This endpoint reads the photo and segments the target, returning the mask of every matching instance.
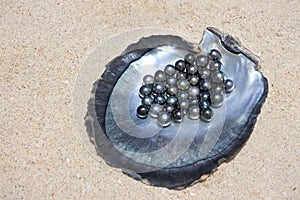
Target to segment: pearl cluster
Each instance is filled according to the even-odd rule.
[[[143,85],[140,87],[139,94],[142,103],[137,109],[137,116],[142,119],[147,118],[149,114],[152,118],[157,118],[158,125],[165,127],[170,125],[171,121],[180,123],[186,114],[190,119],[195,120],[199,119],[208,122],[212,119],[214,113],[211,108],[217,108],[223,105],[224,98],[224,94],[232,92],[234,87],[233,81],[226,78],[225,74],[221,71],[222,65],[220,61],[222,57],[221,53],[217,49],[213,49],[206,55],[199,55],[196,57],[192,54],[187,54],[184,59],[176,61],[175,65],[169,65],[165,66],[164,71],[160,70],[156,71],[154,75],[147,75],[143,77]]]

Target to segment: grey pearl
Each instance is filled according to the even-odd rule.
[[[169,113],[163,111],[158,114],[157,122],[159,126],[166,127],[170,125],[171,121],[171,117]]]
[[[152,84],[153,84],[154,80],[154,77],[151,75],[147,75],[143,77],[143,83],[147,85]]]
[[[211,76],[212,82],[216,83],[220,83],[224,81],[223,80],[224,77],[222,73],[218,71],[214,72]]]
[[[154,76],[154,80],[158,82],[162,82],[166,81],[166,77],[164,72],[162,70],[158,70],[158,72],[157,70]]]
[[[153,102],[153,98],[150,96],[145,96],[142,100],[142,104],[148,106],[150,106]]]
[[[145,105],[140,105],[137,109],[137,113],[136,113],[139,118],[143,119],[147,118],[149,110],[149,107]]]
[[[216,108],[222,106],[223,104],[223,102],[224,98],[222,94],[215,93],[217,94],[212,94],[211,97],[211,106]]]
[[[210,69],[214,71],[219,70],[221,70],[222,64],[220,61],[213,61],[215,62],[211,62],[210,65]]]
[[[200,70],[199,68],[199,73],[202,79],[206,79],[209,78],[210,72],[210,70],[206,68],[201,68]]]
[[[199,84],[199,82],[200,80],[198,75],[190,75],[188,78],[188,82],[189,80],[190,85],[195,86],[195,85]]]
[[[183,114],[186,114],[189,107],[189,105],[190,105],[188,100],[182,100],[180,103],[180,107]]]
[[[175,106],[174,105],[166,104],[165,103],[164,109],[166,112],[171,113],[175,110]]]
[[[192,54],[187,54],[184,59],[187,63],[193,64],[195,60],[195,56]]]
[[[178,86],[169,86],[167,92],[169,95],[176,95],[178,90],[177,87]]]
[[[175,85],[177,81],[177,79],[173,77],[168,77],[166,81],[166,83],[170,86],[171,85]]]
[[[221,85],[214,85],[214,87],[212,87],[212,93],[215,93],[224,94],[225,88],[223,84]]]
[[[175,67],[172,65],[168,65],[166,66],[165,66],[164,70],[165,74],[169,76],[173,76],[176,72]]]
[[[186,74],[183,72],[177,72],[175,75],[175,76],[177,79],[178,80],[185,80],[186,78]]]
[[[208,57],[204,55],[199,55],[198,57],[197,55],[196,62],[196,63],[198,67],[206,67],[208,65],[208,61],[209,61]]]
[[[152,104],[149,111],[150,116],[154,118],[157,118],[159,113],[163,110],[162,109],[161,105],[157,104]]]
[[[190,86],[190,85],[187,80],[178,80],[177,83],[177,88],[181,90],[188,90]]]
[[[177,96],[178,99],[181,100],[186,100],[190,97],[189,96],[188,92],[184,91],[178,91]]]
[[[221,53],[217,50],[216,49],[212,49],[209,53],[210,58],[215,61],[218,60],[220,60],[222,57]]]
[[[193,87],[190,87],[188,91],[189,93],[189,97],[193,98],[197,98],[199,96],[200,92],[199,88],[195,86],[191,86]]]
[[[225,90],[228,94],[229,93],[233,91],[234,87],[233,81],[229,79],[228,79],[224,82]]]
[[[196,68],[194,65],[188,64],[186,68],[186,73],[192,75],[199,73],[198,72],[197,66]]]
[[[200,109],[198,105],[191,105],[188,109],[188,117],[193,120],[199,119],[200,115]]]

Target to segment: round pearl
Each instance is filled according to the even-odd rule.
[[[153,98],[150,96],[145,96],[142,100],[142,104],[148,106],[150,106],[153,102]]]
[[[211,121],[212,118],[214,113],[213,114],[213,110],[209,108],[204,109],[201,113],[201,118],[202,120],[207,122]]]
[[[154,80],[154,77],[151,75],[145,75],[143,78],[143,83],[147,85],[152,84],[153,84]]]
[[[171,113],[175,110],[175,106],[173,105],[167,104],[164,106],[164,110],[169,113]]]
[[[162,109],[161,105],[157,104],[152,104],[149,111],[150,116],[154,118],[157,118],[159,113],[163,110]]]
[[[186,72],[191,75],[197,74],[198,72],[197,66],[196,68],[194,65],[188,64],[186,68]]]
[[[189,93],[189,97],[193,98],[197,98],[199,96],[200,92],[199,88],[195,86],[191,86],[193,87],[190,87],[188,91]]]
[[[166,81],[166,77],[164,72],[162,70],[158,70],[158,72],[157,70],[154,76],[154,80],[158,82],[162,82]]]
[[[178,99],[181,100],[186,100],[190,97],[189,96],[188,92],[182,91],[178,91],[177,96]]]
[[[189,98],[189,101],[190,105],[198,105],[199,103],[199,102],[198,98]]]
[[[188,82],[189,80],[190,85],[195,86],[195,85],[199,84],[199,80],[200,80],[198,76],[196,75],[192,75],[188,77]]]
[[[221,70],[222,64],[220,61],[213,61],[215,62],[211,62],[210,65],[210,69],[214,71],[219,70]]]
[[[187,54],[184,59],[187,63],[193,64],[195,60],[195,56],[192,54]]]
[[[169,86],[167,91],[169,95],[176,95],[178,90],[176,86]]]
[[[142,119],[143,119],[147,118],[149,110],[149,107],[145,105],[140,105],[137,109],[137,116]]]
[[[201,91],[207,91],[211,89],[211,85],[210,82],[206,81],[202,81],[201,80],[200,85],[199,87]]]
[[[199,55],[198,57],[197,55],[196,62],[196,63],[198,67],[206,67],[208,65],[208,61],[209,61],[208,57],[204,55]]]
[[[141,97],[148,96],[151,94],[152,90],[150,86],[151,85],[144,85],[140,87],[139,92],[139,93]]]
[[[156,103],[161,104],[161,105],[165,103],[166,101],[166,97],[164,95],[160,94],[156,95],[155,94],[153,102]]]
[[[177,79],[173,77],[168,77],[166,81],[167,84],[170,85],[175,85],[177,81]]]
[[[224,82],[225,90],[228,94],[229,93],[233,91],[234,87],[233,81],[229,79],[228,79]]]
[[[220,60],[222,57],[221,53],[217,50],[216,49],[212,49],[209,53],[210,58],[215,61],[218,60]]]
[[[186,74],[183,72],[177,72],[176,75],[177,80],[185,80],[186,78]]]
[[[183,117],[183,115],[180,109],[177,109],[172,112],[172,117],[173,121],[178,123],[182,121]]]
[[[166,66],[165,66],[164,70],[165,74],[169,76],[173,76],[176,72],[175,67],[172,65],[168,65]]]
[[[190,86],[190,85],[187,80],[178,80],[177,84],[177,88],[181,90],[188,90]]]
[[[214,108],[222,106],[224,98],[222,94],[221,94],[215,93],[217,94],[212,94],[211,97],[211,103],[212,107],[216,107]]]
[[[211,105],[209,101],[207,100],[200,100],[199,103],[199,107],[202,109],[210,108],[208,107]]]
[[[174,96],[169,96],[167,99],[167,104],[173,105],[177,103],[178,99]]]
[[[213,73],[211,77],[212,81],[216,83],[218,83],[223,82],[223,78],[224,78],[222,73],[218,71],[217,71]]]
[[[210,74],[210,70],[206,68],[201,68],[199,71],[200,77],[203,79],[207,79],[208,78]]]
[[[200,115],[200,110],[199,106],[195,105],[191,105],[188,109],[188,117],[193,120],[199,119]]]
[[[169,126],[171,122],[171,117],[169,113],[163,111],[159,113],[158,116],[157,121],[158,125],[162,126],[163,127]]]
[[[153,88],[153,92],[157,94],[163,94],[166,90],[167,89],[164,85],[157,83],[155,84],[154,84]]]
[[[215,93],[224,94],[224,90],[225,90],[223,83],[222,85],[217,85],[212,88],[212,92]]]
[[[175,69],[179,71],[184,71],[185,69],[185,62],[182,60],[178,60],[175,64]]]
[[[206,91],[202,92],[200,94],[200,99],[203,100],[210,100],[210,93]]]
[[[187,100],[182,100],[180,103],[180,107],[182,111],[182,113],[186,114],[187,111],[189,107],[189,101]]]

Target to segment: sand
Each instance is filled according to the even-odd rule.
[[[247,0],[235,1],[151,1],[111,1],[106,0],[93,2],[57,1],[2,1],[0,5],[0,103],[0,199],[222,199],[299,199],[300,193],[300,161],[299,157],[300,141],[299,137],[300,129],[300,30],[300,5],[299,1],[251,1]],[[239,37],[244,45],[260,56],[262,65],[262,71],[269,81],[269,95],[250,139],[234,160],[221,166],[218,171],[205,181],[181,191],[149,186],[129,178],[118,170],[107,165],[100,158],[96,159],[80,136],[84,135],[74,124],[74,90],[77,78],[85,62],[94,51],[112,36],[139,28],[151,27],[171,29],[192,42],[198,42],[206,26],[213,26]],[[121,42],[116,48],[125,48]],[[100,76],[102,70],[94,73]]]

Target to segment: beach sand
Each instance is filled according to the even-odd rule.
[[[58,1],[1,1],[0,6],[0,117],[0,199],[179,199],[262,199],[266,200],[285,199],[300,199],[300,160],[299,156],[300,142],[300,30],[300,1],[250,1],[246,0],[236,1],[193,1],[187,0],[179,1],[111,1],[105,0],[92,2]],[[239,37],[244,45],[260,56],[263,74],[269,79],[269,94],[250,139],[235,159],[220,166],[217,171],[205,181],[179,191],[145,185],[123,174],[121,170],[110,167],[100,158],[95,158],[94,153],[87,149],[88,143],[81,138],[86,134],[75,127],[74,122],[74,90],[77,78],[85,62],[94,51],[114,35],[138,29],[149,27],[171,29],[192,42],[198,42],[204,29],[209,26],[213,26]],[[113,44],[118,48],[125,48],[124,44]],[[99,77],[102,71],[92,72]]]

